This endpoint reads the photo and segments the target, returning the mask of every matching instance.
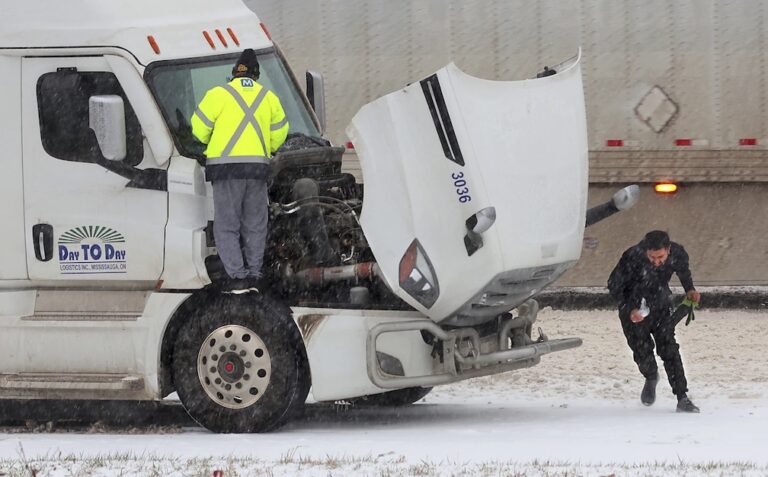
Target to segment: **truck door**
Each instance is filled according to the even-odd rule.
[[[0,220],[3,228],[3,245],[0,250],[0,280],[24,280],[28,278],[26,265],[23,213],[21,127],[20,123],[21,105],[17,98],[20,91],[21,73],[21,58],[0,55],[0,69],[3,73],[0,77],[0,95],[3,99],[3,112],[0,116],[0,142],[3,146],[2,171],[0,178]]]
[[[151,288],[162,273],[164,258],[164,229],[167,219],[167,192],[161,187],[136,186],[131,180],[104,167],[105,161],[94,133],[89,127],[89,97],[109,95],[122,97],[125,112],[126,154],[120,165],[127,170],[157,167],[131,103],[106,59],[101,56],[75,57],[24,58],[22,62],[22,97],[24,206],[27,259],[30,281],[44,281],[46,286],[88,287],[118,285],[122,282],[132,282],[131,288]]]

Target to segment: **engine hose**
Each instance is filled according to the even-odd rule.
[[[299,282],[308,286],[321,287],[332,282],[347,281],[351,281],[356,284],[363,280],[373,280],[381,276],[379,267],[376,262],[364,262],[351,265],[331,267],[317,267],[305,269],[294,273],[287,271],[286,278],[294,282]]]
[[[279,204],[282,209],[287,213],[292,213],[300,209],[304,204],[309,203],[314,206],[321,206],[326,207],[339,213],[344,214],[345,212],[330,204],[325,204],[322,202],[331,202],[345,207],[347,212],[352,215],[354,221],[359,224],[359,220],[356,212],[352,206],[342,200],[326,196],[312,196],[296,200],[286,204]]]

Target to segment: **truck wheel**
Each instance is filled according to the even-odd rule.
[[[281,426],[307,398],[307,386],[304,382],[307,367],[303,341],[287,307],[282,306],[259,294],[220,296],[208,303],[180,331],[173,353],[173,377],[180,400],[191,417],[200,424],[213,432],[236,433],[265,432]]]
[[[412,404],[418,401],[427,395],[433,389],[430,387],[413,387],[390,391],[378,394],[368,395],[348,400],[354,405],[361,406],[392,406],[394,407]]]

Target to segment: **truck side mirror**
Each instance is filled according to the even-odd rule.
[[[102,156],[106,159],[113,161],[122,161],[127,156],[126,141],[126,127],[123,98],[117,95],[98,95],[89,97],[89,127],[94,131]]]
[[[325,101],[324,84],[323,74],[308,70],[306,73],[306,86],[307,96],[320,124],[320,134],[324,133],[326,126]]]
[[[639,186],[635,184],[626,187],[618,191],[612,196],[611,200],[588,209],[586,215],[585,227],[588,227],[620,211],[628,209],[634,206],[639,199]]]
[[[487,207],[470,216],[471,217],[465,221],[465,225],[468,231],[464,238],[465,247],[469,256],[483,246],[483,242],[481,234],[488,230],[495,222],[496,218],[496,214],[495,207]]]
[[[639,195],[640,193],[638,185],[630,185],[618,191],[613,195],[612,200],[613,203],[618,210],[625,210],[634,206],[639,199]]]

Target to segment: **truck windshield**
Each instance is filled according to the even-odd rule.
[[[207,91],[215,86],[225,84],[231,77],[231,70],[239,55],[222,56],[181,60],[164,61],[151,64],[146,70],[145,77],[159,104],[181,154],[190,157],[202,158],[206,146],[197,141],[191,133],[190,118]],[[279,98],[289,121],[289,133],[301,133],[313,137],[320,137],[320,133],[315,125],[302,97],[281,59],[273,50],[258,52],[260,68],[259,83],[273,91]]]

